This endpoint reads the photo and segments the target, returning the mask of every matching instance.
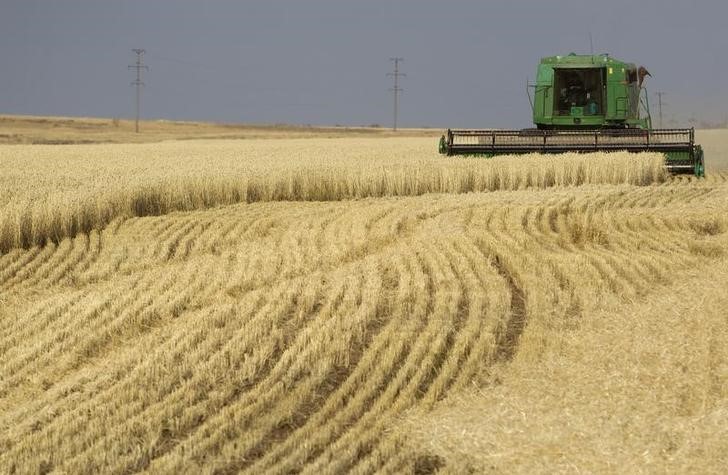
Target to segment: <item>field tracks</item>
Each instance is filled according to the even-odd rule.
[[[0,261],[0,471],[135,472],[176,473],[187,470],[258,473],[397,472],[436,468],[445,462],[415,446],[401,423],[410,414],[428,411],[468,388],[498,385],[498,372],[525,361],[538,364],[548,348],[560,347],[602,304],[650,299],[685,268],[699,270],[723,257],[728,246],[728,214],[715,212],[727,203],[726,179],[665,178],[657,174],[628,179],[610,171],[606,183],[598,177],[600,163],[591,163],[582,184],[573,183],[550,161],[548,177],[532,169],[529,160],[492,169],[468,159],[430,165],[426,157],[413,161],[409,147],[402,145],[388,168],[359,150],[362,163],[351,165],[333,159],[334,166],[319,172],[273,168],[280,180],[261,175],[255,185],[257,201],[236,192],[230,179],[216,184],[215,177],[176,183],[168,198],[154,190],[152,209],[168,214],[141,216],[103,211],[106,224],[75,235],[5,246]],[[239,165],[226,162],[220,166],[229,172]],[[179,184],[193,182],[203,188],[195,190]],[[297,201],[264,201],[294,197]]]

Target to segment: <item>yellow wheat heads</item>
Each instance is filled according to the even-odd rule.
[[[269,141],[23,149],[34,157],[14,156],[13,177],[29,180],[37,174],[39,187],[12,185],[2,189],[3,211],[28,200],[29,249],[14,247],[0,256],[0,472],[87,472],[407,473],[445,466],[457,472],[460,460],[488,470],[493,447],[517,460],[524,442],[530,449],[525,467],[558,468],[563,453],[586,453],[612,467],[604,443],[638,459],[644,451],[631,434],[654,435],[650,453],[671,454],[689,439],[706,467],[719,466],[721,450],[707,450],[689,430],[660,432],[667,422],[695,424],[717,448],[724,440],[699,418],[706,416],[720,429],[726,357],[724,305],[697,315],[690,312],[691,303],[711,300],[687,273],[711,273],[727,256],[726,177],[663,180],[659,156],[520,157],[492,160],[444,158],[429,149],[430,141],[393,139],[373,143],[359,140]],[[489,397],[475,400],[472,432],[431,430],[445,423],[457,425],[463,412],[441,413],[438,406],[472,388]],[[657,313],[671,312],[670,328],[644,311],[630,320],[633,302],[658,302],[678,288],[682,307],[666,300]],[[643,388],[644,400],[623,392],[621,373]],[[33,246],[33,238],[51,231],[57,234],[44,246]],[[564,407],[573,387],[589,397]],[[553,439],[554,429],[563,425],[573,439]],[[413,431],[401,427],[410,414],[420,414]],[[632,371],[643,361],[655,363],[657,371]],[[542,465],[544,448],[556,455],[551,464]],[[655,416],[638,432],[630,425],[647,419]],[[543,419],[534,419],[531,410],[541,404]],[[707,289],[719,293],[725,277]],[[568,384],[551,384],[553,374]],[[591,419],[590,429],[577,425]]]
[[[295,140],[223,141],[195,141],[140,145],[25,146],[2,146],[0,152],[0,253],[16,247],[27,248],[102,229],[114,219],[164,214],[242,202],[293,201],[333,201],[384,196],[414,196],[430,193],[461,193],[594,184],[628,184],[645,185],[665,180],[661,156],[656,154],[633,155],[625,153],[577,155],[502,157],[490,159],[445,157],[438,155],[430,139],[300,139]]]

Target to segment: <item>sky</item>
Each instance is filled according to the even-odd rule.
[[[54,115],[132,118],[134,114],[134,72],[126,67],[136,61],[132,48],[146,49],[141,114],[143,118],[229,122],[329,125],[393,125],[391,57],[403,57],[399,121],[401,127],[530,127],[531,115],[525,81],[533,80],[540,57],[579,52],[595,52],[646,66],[653,76],[646,81],[654,118],[657,114],[657,91],[662,91],[664,126],[688,126],[699,121],[718,123],[728,120],[728,3],[724,0],[611,0],[497,1],[272,0],[262,1],[139,0],[0,0],[0,114]]]

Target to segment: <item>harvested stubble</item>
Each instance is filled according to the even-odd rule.
[[[511,473],[570,472],[603,473],[723,473],[728,462],[728,323],[726,319],[728,278],[725,259],[700,271],[684,270],[670,276],[682,280],[681,284],[657,289],[654,297],[594,310],[590,318],[580,319],[578,331],[565,331],[558,346],[551,345],[537,365],[516,360],[496,386],[484,391],[467,391],[441,403],[435,410],[412,418],[408,426],[415,446],[428,447],[429,457],[453,473],[507,472]]]
[[[409,472],[443,464],[453,470],[484,469],[506,453],[504,469],[560,468],[563,454],[585,471],[602,469],[613,460],[602,447],[621,448],[620,467],[637,469],[642,439],[620,438],[621,421],[633,421],[628,433],[648,435],[651,425],[640,421],[643,414],[652,415],[671,431],[647,447],[686,455],[686,460],[656,459],[651,468],[716,467],[725,444],[716,423],[728,390],[725,376],[726,327],[718,308],[705,307],[709,326],[702,330],[698,315],[684,331],[657,331],[665,317],[633,308],[630,301],[659,301],[676,290],[669,282],[679,279],[684,308],[704,299],[694,273],[715,269],[726,255],[728,218],[714,212],[728,194],[724,181],[680,180],[659,186],[610,185],[347,201],[243,204],[165,216],[127,219],[103,230],[39,248],[13,250],[0,258],[0,471],[129,472],[177,473],[187,471],[258,472]],[[466,405],[481,410],[475,415],[452,403],[403,426],[406,415],[419,414],[476,385],[481,390]],[[707,445],[677,437],[684,414],[694,414],[690,427],[706,435]],[[463,413],[473,425],[461,424],[474,432],[448,431]],[[655,366],[662,372],[640,391],[640,383]],[[564,392],[574,400],[575,413],[563,410]],[[719,248],[717,255],[694,251],[697,244]],[[542,420],[519,420],[523,407]],[[610,415],[606,427],[593,407]],[[568,423],[556,440],[553,426]],[[676,376],[686,377],[686,384],[674,384]],[[720,279],[707,292],[719,292]],[[606,443],[599,428],[609,429]],[[662,399],[656,407],[651,390]],[[503,438],[490,437],[500,427]],[[680,312],[669,321],[678,326]]]
[[[415,196],[430,193],[459,193],[591,184],[629,184],[644,185],[665,181],[662,158],[659,154],[632,155],[624,153],[579,155],[508,157],[485,159],[442,158],[433,150],[432,139],[309,139],[212,142],[208,141],[170,142],[161,144],[48,146],[21,145],[0,147],[0,240],[0,253],[16,247],[27,248],[102,229],[114,219],[165,214],[243,202],[292,201],[333,201],[368,197]]]
[[[107,228],[26,250],[17,248],[0,255],[0,472],[123,473],[211,473],[406,473],[443,467],[451,470],[552,471],[709,471],[726,465],[725,402],[728,397],[728,328],[723,314],[725,265],[728,254],[728,174],[705,178],[681,177],[652,187],[627,184],[519,188],[515,191],[313,202],[263,202],[113,221]]]

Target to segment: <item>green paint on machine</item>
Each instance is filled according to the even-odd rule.
[[[650,75],[646,68],[612,58],[608,55],[571,55],[544,57],[537,67],[535,84],[529,86],[529,97],[532,107],[534,129],[516,130],[470,129],[449,129],[440,141],[439,151],[447,155],[471,155],[488,156],[537,152],[544,153],[583,152],[626,150],[631,152],[654,151],[665,154],[667,168],[674,173],[690,173],[704,177],[703,152],[699,145],[694,144],[694,129],[652,129],[647,90],[644,85],[645,77]],[[535,92],[531,98],[530,88]]]

